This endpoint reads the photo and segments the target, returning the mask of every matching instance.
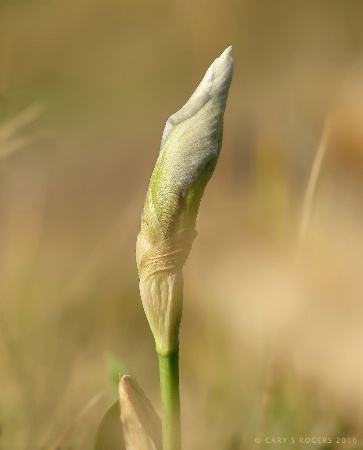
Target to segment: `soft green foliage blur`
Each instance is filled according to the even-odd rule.
[[[181,335],[181,388],[184,448],[188,449],[235,450],[250,449],[256,436],[358,436],[363,443],[362,282],[363,97],[363,3],[356,1],[305,2],[248,0],[202,1],[30,0],[9,0],[0,2],[0,434],[2,450],[90,449],[100,419],[114,399],[110,369],[103,355],[110,351],[131,371],[159,412],[158,379],[153,340],[141,306],[134,252],[144,198],[159,149],[162,130],[168,116],[186,101],[210,62],[231,43],[236,66],[225,117],[223,147],[215,173],[206,190],[197,220],[198,236],[185,269],[185,297]],[[332,117],[332,133],[316,192],[305,245],[295,266],[295,252],[303,196],[326,116]],[[268,362],[272,346],[276,357],[269,377]],[[262,414],[263,404],[269,405],[267,417]]]

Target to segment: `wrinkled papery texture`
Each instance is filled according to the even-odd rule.
[[[140,291],[144,309],[156,342],[157,351],[163,355],[178,348],[178,335],[182,309],[183,284],[182,269],[190,251],[192,243],[196,235],[195,226],[199,206],[205,187],[213,172],[218,159],[222,141],[224,111],[232,77],[234,65],[230,46],[211,65],[194,93],[183,107],[169,118],[165,126],[162,138],[160,152],[149,184],[141,220],[141,230],[138,237],[136,256],[140,279]]]
[[[150,401],[146,396],[138,383],[128,376],[124,376],[120,379],[119,388],[119,396],[121,417],[124,433],[124,438],[126,450],[162,450],[162,444],[161,421],[158,415],[154,409]]]

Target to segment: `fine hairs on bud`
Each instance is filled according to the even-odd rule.
[[[152,175],[147,193],[141,220],[141,230],[138,236],[136,256],[140,280],[140,293],[145,312],[156,343],[158,354],[167,354],[178,349],[178,335],[182,311],[183,293],[183,283],[182,268],[189,254],[193,241],[196,236],[195,225],[200,202],[207,184],[216,166],[222,142],[223,118],[233,71],[232,47],[228,47],[211,65],[196,90],[184,106],[167,120],[162,137],[160,152]]]

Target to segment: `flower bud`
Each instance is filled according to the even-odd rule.
[[[127,450],[161,450],[162,446],[161,439],[161,421],[150,401],[146,396],[138,384],[128,376],[124,376],[120,379],[119,388],[119,395],[121,415],[121,420],[123,425],[125,445]]]
[[[160,152],[152,175],[147,193],[141,220],[141,229],[137,242],[137,262],[140,279],[140,291],[144,309],[156,342],[157,351],[162,354],[178,349],[178,335],[182,309],[183,280],[181,271],[190,251],[192,243],[196,235],[195,226],[199,206],[205,187],[213,172],[218,158],[222,142],[223,118],[233,71],[233,62],[230,46],[211,65],[194,93],[183,107],[167,120],[162,137]]]

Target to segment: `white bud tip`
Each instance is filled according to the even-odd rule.
[[[209,96],[217,95],[223,90],[228,90],[233,69],[234,63],[232,56],[232,46],[229,46],[213,63],[208,70],[204,78],[201,83],[206,82],[211,84],[209,92]],[[208,80],[206,80],[208,74],[209,76]]]
[[[172,128],[179,123],[193,116],[212,98],[220,95],[226,99],[233,73],[234,62],[232,56],[232,46],[229,46],[209,67],[202,80],[193,94],[184,106],[167,120],[162,136],[161,147],[162,147]]]

